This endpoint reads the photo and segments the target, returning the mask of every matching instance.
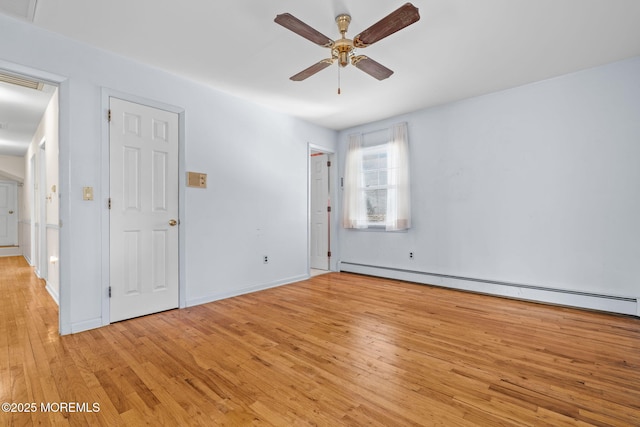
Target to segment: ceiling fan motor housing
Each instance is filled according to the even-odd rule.
[[[354,48],[352,40],[344,38],[336,40],[333,49],[333,55],[334,59],[337,59],[340,66],[344,67],[349,64],[349,59],[352,52]]]

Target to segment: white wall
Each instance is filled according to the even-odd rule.
[[[107,89],[174,106],[184,110],[184,130],[181,165],[182,170],[208,173],[208,190],[182,189],[181,224],[182,262],[186,291],[182,302],[193,304],[283,283],[306,276],[307,267],[307,142],[335,149],[336,133],[246,102],[144,65],[94,49],[5,16],[0,16],[0,67],[35,75],[50,75],[52,80],[60,83],[60,218],[63,224],[60,230],[60,305],[62,334],[102,326],[106,286],[102,272],[108,254],[103,243],[108,190],[103,183],[108,166],[104,140],[105,116],[103,91]],[[94,186],[96,201],[82,201],[83,186]],[[262,264],[262,254],[270,255],[269,265]]]
[[[189,229],[186,262],[187,304],[190,305],[269,286],[298,280],[307,276],[307,214],[307,140],[331,146],[335,143],[335,133],[316,128],[292,118],[230,98],[222,104],[214,97],[203,101],[203,109],[195,112],[197,120],[210,124],[204,136],[188,143],[189,170],[208,173],[208,188],[204,190],[193,188],[186,189],[186,216]],[[269,264],[263,264],[263,255],[269,256]],[[189,116],[188,125],[195,117]]]
[[[639,297],[640,211],[640,57],[508,90],[397,117],[339,132],[339,153],[343,160],[348,134],[384,128],[398,121],[408,121],[411,147],[413,220],[414,228],[404,234],[341,230],[341,261],[396,269],[394,276],[493,293],[501,293],[494,284],[478,282],[471,285],[445,277],[416,274],[400,274],[397,270],[424,272],[624,297]],[[392,274],[386,271],[357,267],[358,271],[379,274]],[[566,300],[559,293],[553,302],[571,303],[577,294]],[[508,296],[523,296],[523,291],[509,292]],[[414,260],[409,259],[408,252],[414,252]],[[339,170],[344,173],[344,161]]]
[[[22,157],[12,156],[0,155],[0,176],[4,178],[12,180],[20,183],[24,181],[25,177],[25,171],[23,159]]]

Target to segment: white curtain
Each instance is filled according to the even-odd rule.
[[[364,185],[362,171],[362,134],[350,134],[347,140],[349,140],[346,157],[345,177],[343,199],[343,228],[367,228],[367,217],[365,197],[364,191],[362,191]]]
[[[385,227],[387,231],[405,230],[411,228],[411,217],[409,155],[407,123],[400,123],[393,126],[391,130],[390,140],[388,150],[388,176],[387,207]]]

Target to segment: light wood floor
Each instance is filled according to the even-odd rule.
[[[57,308],[22,258],[0,258],[0,402],[36,403],[37,413],[0,413],[0,425],[151,426],[273,425],[278,426],[307,425],[333,426],[350,425],[397,426],[424,425],[459,426],[640,426],[640,319],[536,304],[342,273],[325,274],[303,282],[212,303],[121,322],[100,329],[62,337],[57,334]],[[100,412],[42,413],[39,405],[63,402],[98,403]]]

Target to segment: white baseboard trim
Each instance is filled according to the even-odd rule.
[[[0,248],[0,257],[3,257],[18,256],[22,255],[22,251],[20,247],[18,246],[13,246],[9,247],[4,247]]]
[[[340,262],[340,271],[362,274],[437,286],[511,298],[609,312],[636,316],[640,316],[640,307],[638,303],[638,298],[599,294],[538,286],[496,281],[417,271],[347,262]]]
[[[53,299],[55,303],[59,306],[59,296],[58,294],[53,288],[47,280],[45,288],[50,295]]]
[[[220,300],[254,292],[289,284],[310,278],[308,274],[303,275],[295,276],[272,282],[254,285],[236,290],[208,295],[207,296],[190,299],[187,299],[186,306],[189,307],[203,304]]]
[[[71,325],[71,333],[76,333],[83,332],[89,330],[98,328],[104,326],[102,322],[102,317],[97,318],[79,322],[73,322]]]

